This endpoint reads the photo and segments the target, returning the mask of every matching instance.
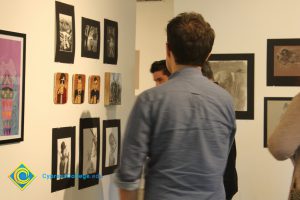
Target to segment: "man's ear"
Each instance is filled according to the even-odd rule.
[[[168,43],[166,43],[166,56],[169,57],[171,56],[171,51],[170,51]]]

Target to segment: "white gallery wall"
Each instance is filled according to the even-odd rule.
[[[280,200],[287,199],[293,169],[290,160],[282,161],[277,161],[272,157],[267,149],[263,147],[264,129],[264,97],[292,97],[299,92],[299,87],[266,87],[266,67],[267,39],[286,38],[300,38],[300,32],[299,24],[300,14],[299,10],[300,2],[296,0],[281,1],[279,0],[246,0],[242,1],[234,0],[223,1],[215,0],[173,0],[165,0],[158,2],[138,3],[137,10],[137,17],[150,20],[143,23],[141,19],[137,19],[137,39],[136,46],[141,55],[147,54],[148,61],[141,56],[140,75],[140,92],[154,85],[151,75],[149,75],[149,68],[152,60],[158,59],[164,55],[164,46],[166,38],[165,29],[168,20],[179,13],[189,11],[194,11],[202,13],[206,20],[210,22],[216,33],[216,38],[214,47],[212,53],[255,53],[254,90],[254,120],[237,120],[237,131],[236,135],[237,149],[237,167],[239,182],[239,192],[235,195],[234,200]],[[152,37],[153,32],[147,31],[143,32],[153,20],[157,22],[157,27],[152,25],[150,30],[158,29],[156,37]],[[151,6],[152,10],[146,12]],[[139,38],[145,38],[142,42]],[[150,11],[153,15],[149,16]],[[169,9],[173,9],[172,13]]]
[[[128,115],[134,101],[133,71],[135,63],[135,24],[136,4],[135,0],[87,0],[83,1],[71,0],[64,0],[60,1],[74,6],[75,12],[75,37],[76,43],[74,64],[67,64],[54,62],[55,52],[55,0],[45,0],[41,1],[35,0],[20,1],[16,0],[0,0],[1,7],[0,18],[0,29],[17,32],[25,33],[27,37],[26,54],[25,104],[24,127],[24,141],[19,143],[0,145],[0,199],[18,199],[29,200],[34,199],[53,200],[77,200],[81,199],[90,200],[118,200],[117,192],[111,181],[111,176],[106,176],[100,180],[98,185],[78,191],[78,180],[75,181],[75,187],[51,193],[51,181],[43,179],[42,173],[51,174],[52,148],[52,128],[71,126],[76,126],[76,173],[78,173],[79,155],[79,118],[85,113],[90,113],[91,117],[100,117],[100,152],[102,152],[102,121],[108,119],[121,119],[121,134],[123,132]],[[91,75],[100,75],[101,79],[100,93],[100,102],[96,104],[89,104],[86,96],[84,104],[72,104],[72,74],[85,74],[87,78]],[[101,22],[101,30],[100,59],[81,58],[81,16]],[[119,35],[118,65],[103,64],[103,52],[104,18],[118,22]],[[122,74],[122,105],[104,107],[104,72],[116,72]],[[54,76],[55,72],[62,72],[69,73],[69,81],[68,102],[63,105],[53,104]],[[23,163],[38,177],[23,191],[20,190],[7,176],[22,163]],[[100,161],[100,173],[102,162],[102,155]],[[86,81],[86,91],[88,85]]]

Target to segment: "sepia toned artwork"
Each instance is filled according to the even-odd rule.
[[[82,17],[82,39],[81,52],[81,56],[84,57],[99,59],[100,53],[100,22],[86,18]]]
[[[288,106],[292,99],[292,97],[265,97],[264,100],[264,147],[268,147],[268,145],[267,143],[270,136],[279,122],[281,118],[281,117],[286,110]]]
[[[79,189],[81,189],[95,185],[99,183],[99,173],[100,151],[100,118],[80,118],[80,147],[79,153],[80,151],[79,166],[79,173],[83,175],[89,175],[89,178],[83,179],[79,179]]]
[[[300,86],[300,39],[268,39],[267,42],[267,86]]]
[[[0,30],[0,88],[1,92],[0,117],[0,144],[16,142],[20,142],[23,141],[24,135],[24,117],[25,83],[25,77],[26,43],[26,35],[22,33],[10,32],[11,31]]]
[[[117,167],[119,163],[120,153],[120,120],[116,119],[113,119],[109,120],[104,120],[103,123],[103,150],[102,171],[102,175],[107,175],[113,173],[114,171]]]
[[[121,80],[121,74],[119,73],[114,73],[106,72],[105,75],[105,81],[104,102],[105,106],[114,105],[121,105],[121,93],[122,89]]]
[[[89,77],[89,103],[92,104],[97,104],[99,102],[100,96],[100,76],[94,75],[93,75]]]
[[[68,82],[69,78],[68,73],[55,73],[54,79],[54,103],[57,104],[63,104],[67,103],[68,95]]]
[[[74,63],[75,47],[75,26],[74,11],[74,7],[70,5],[56,1],[55,3],[56,7],[56,47],[55,62],[70,63]]]
[[[236,113],[236,119],[254,119],[254,54],[212,54],[209,59],[209,63],[213,72],[215,81],[228,92],[232,95],[234,102],[234,106]]]
[[[118,56],[118,24],[117,22],[106,19],[104,19],[104,63],[111,64],[117,64]]]
[[[73,82],[72,99],[73,104],[80,104],[84,103],[85,92],[85,88],[86,76],[83,74],[74,74],[73,77]]]
[[[53,128],[52,131],[52,173],[53,177],[51,180],[51,192],[55,192],[64,189],[72,187],[75,185],[75,178],[70,176],[75,174],[75,142],[76,144],[75,137],[75,127],[64,127],[60,128]]]

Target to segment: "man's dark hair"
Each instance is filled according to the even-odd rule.
[[[178,15],[169,22],[167,26],[167,43],[169,50],[171,50],[175,58],[176,64],[201,66],[204,63],[212,49],[214,41],[215,35],[214,31],[211,27],[210,24],[205,21],[201,14],[193,12],[189,13],[182,13]]]
[[[161,61],[156,61],[152,63],[150,70],[150,71],[152,74],[157,71],[162,71],[163,73],[164,74],[168,76],[170,76],[170,72],[168,70],[166,66],[166,61],[164,60],[159,60]]]

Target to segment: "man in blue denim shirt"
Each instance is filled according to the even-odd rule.
[[[116,182],[120,189],[121,200],[135,200],[141,173],[145,158],[149,156],[148,169],[145,180],[145,200],[225,200],[223,177],[228,155],[236,130],[234,109],[231,96],[223,89],[202,75],[201,67],[208,57],[212,49],[215,35],[213,30],[200,14],[194,13],[182,13],[171,20],[167,26],[167,38],[166,61],[168,69],[172,74],[167,82],[157,87],[148,90],[139,95],[127,123],[120,165],[116,175]]]

